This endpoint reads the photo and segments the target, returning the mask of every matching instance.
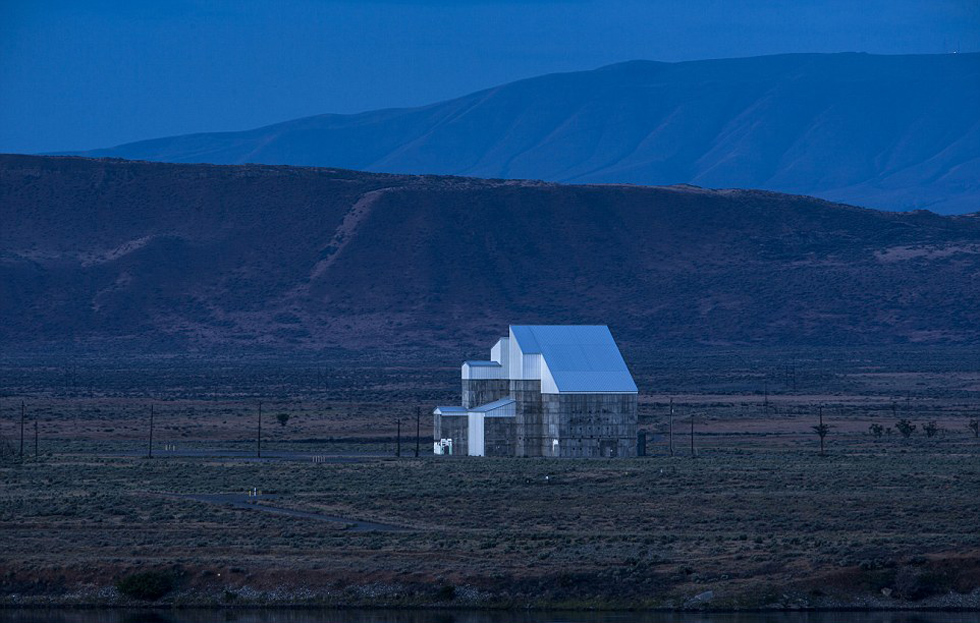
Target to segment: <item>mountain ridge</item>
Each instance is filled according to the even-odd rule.
[[[768,191],[615,185],[564,185],[547,182],[402,175],[274,165],[200,165],[12,155],[0,157],[0,291],[0,340],[9,352],[59,344],[82,348],[162,349],[168,350],[259,347],[282,351],[330,348],[419,350],[447,344],[478,345],[510,324],[609,324],[622,342],[646,346],[761,345],[980,344],[980,219],[919,212],[891,213]]]
[[[290,164],[409,174],[447,174],[473,177],[539,179],[568,183],[693,184],[710,187],[761,188],[884,209],[928,208],[941,213],[974,212],[980,204],[980,100],[980,54],[883,56],[842,52],[838,54],[797,54],[679,62],[629,61],[582,72],[563,72],[521,80],[420,107],[383,109],[347,115],[323,114],[239,132],[205,133],[148,140],[80,154],[178,162]]]

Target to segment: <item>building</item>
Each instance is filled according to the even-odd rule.
[[[438,406],[434,411],[434,450],[436,454],[484,456],[559,457],[635,457],[637,448],[637,387],[607,326],[511,326],[507,337],[501,337],[492,348],[489,361],[467,361],[462,364],[462,406]]]

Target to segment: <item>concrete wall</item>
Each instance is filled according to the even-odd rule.
[[[507,397],[516,399],[516,417],[485,417],[483,427],[485,456],[572,457],[631,457],[636,455],[637,411],[637,394],[542,394],[542,380],[462,379],[462,406],[469,409]],[[468,455],[469,419],[466,415],[437,415],[434,422],[434,440],[453,439],[453,455]]]
[[[462,401],[461,405],[466,408],[474,408],[509,396],[509,381],[505,379],[485,379],[481,380],[469,379],[462,379]]]
[[[485,456],[515,456],[516,446],[516,417],[484,417]]]
[[[637,411],[637,394],[544,394],[543,401],[544,420],[559,423],[559,439],[560,457],[631,457],[636,455]]]
[[[541,450],[547,445],[550,449],[551,437],[545,439],[548,426],[544,423],[539,380],[510,380],[510,386],[509,395],[517,401],[516,445],[515,450],[516,456],[551,456]]]

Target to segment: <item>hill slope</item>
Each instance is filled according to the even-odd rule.
[[[371,171],[536,179],[574,183],[694,184],[710,187],[758,188],[811,195],[852,204],[894,210],[925,208],[941,213],[975,212],[980,204],[980,54],[899,56],[797,54],[793,55],[676,63],[630,62],[592,71],[551,75],[512,83],[450,101],[419,108],[312,117],[244,132],[190,135],[139,142],[83,154],[169,162],[258,163],[339,167]]]
[[[621,341],[649,344],[839,344],[964,341],[980,343],[980,219],[919,213],[896,214],[832,204],[811,198],[754,191],[709,191],[692,187],[566,186],[544,183],[404,176],[292,167],[184,165],[57,157],[0,156],[0,338],[8,351],[64,342],[94,346],[189,348],[262,344],[277,348],[391,346],[404,349],[443,343],[484,343],[511,323],[608,323]]]

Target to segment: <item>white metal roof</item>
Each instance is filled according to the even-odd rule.
[[[507,397],[502,399],[481,405],[470,409],[470,411],[477,412],[488,412],[516,403],[514,398]]]
[[[636,393],[638,389],[610,332],[606,325],[517,325],[510,328],[523,354],[541,354],[560,392],[577,393]]]

